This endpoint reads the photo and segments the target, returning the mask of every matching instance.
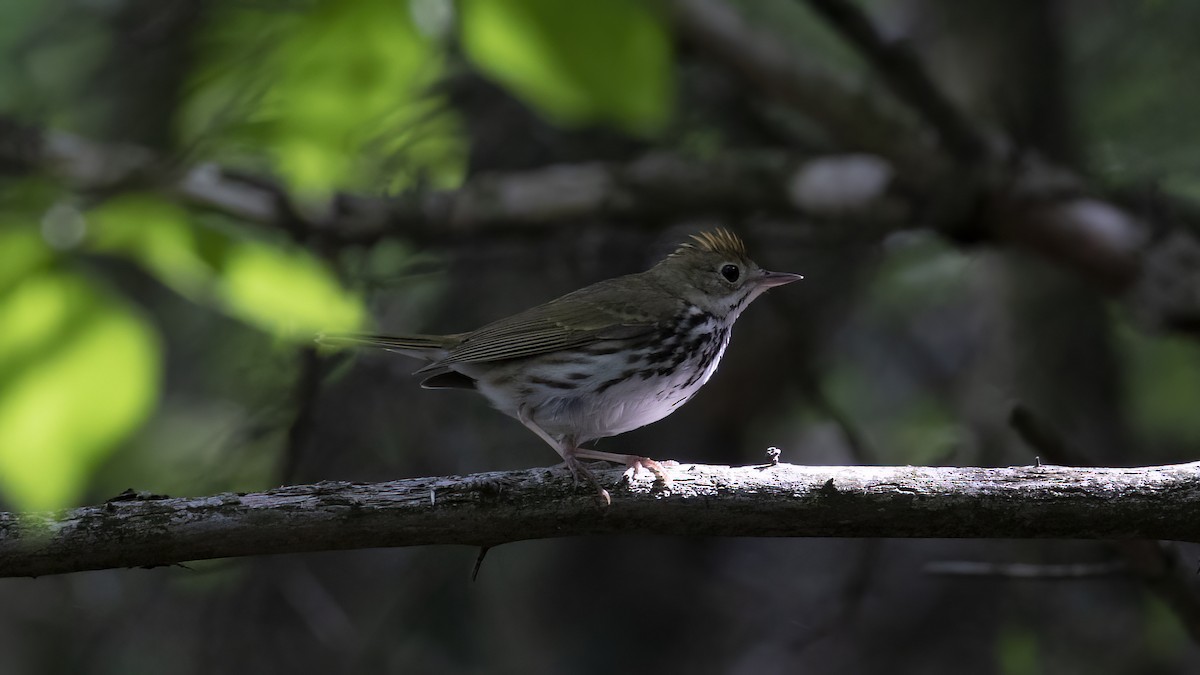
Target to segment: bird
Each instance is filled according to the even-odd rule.
[[[601,502],[611,504],[611,497],[582,460],[599,460],[626,465],[626,478],[647,470],[669,484],[662,463],[646,457],[606,452],[582,446],[592,441],[630,431],[662,419],[691,399],[710,379],[724,355],[734,323],[750,303],[768,289],[803,279],[799,274],[766,271],[749,258],[743,240],[725,228],[698,233],[647,271],[601,281],[468,332],[444,335],[323,334],[317,340],[324,345],[380,348],[427,362],[414,373],[425,376],[420,386],[430,389],[466,389],[478,392],[501,412],[517,420],[557,451],[578,484],[581,477],[594,487]]]

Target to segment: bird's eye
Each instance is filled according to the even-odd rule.
[[[720,273],[727,281],[732,283],[737,281],[740,276],[740,270],[737,265],[727,264],[721,268]]]

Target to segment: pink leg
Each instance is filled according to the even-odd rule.
[[[571,472],[577,485],[581,476],[597,490],[599,499],[608,507],[611,503],[611,498],[607,490],[603,488],[590,470],[579,461],[580,457],[586,457],[571,439],[558,440],[551,436],[532,421],[526,409],[522,407],[518,411],[518,420],[558,452]]]
[[[643,469],[654,474],[655,478],[668,486],[672,483],[665,470],[665,467],[678,465],[672,459],[661,462],[645,457],[605,452],[592,449],[579,449],[575,450],[574,455],[582,458],[602,460],[624,465],[628,468],[624,476],[626,480],[635,480]]]

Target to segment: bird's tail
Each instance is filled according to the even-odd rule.
[[[427,361],[435,361],[444,357],[447,351],[461,340],[462,335],[402,335],[394,336],[363,334],[321,334],[315,339],[319,344],[335,347],[369,347],[383,349]]]

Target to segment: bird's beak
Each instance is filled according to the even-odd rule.
[[[802,275],[790,273],[774,272],[763,270],[757,284],[764,288],[769,288],[788,284],[803,279]]]

